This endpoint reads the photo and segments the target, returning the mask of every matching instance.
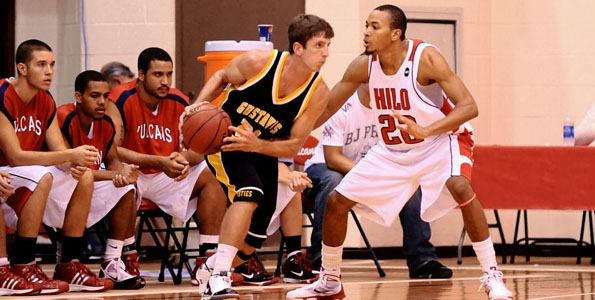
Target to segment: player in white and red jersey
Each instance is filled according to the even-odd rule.
[[[383,5],[374,9],[367,19],[364,40],[367,55],[358,56],[349,66],[340,82],[331,91],[328,108],[317,123],[320,124],[333,114],[356,90],[360,84],[368,82],[370,87],[370,105],[377,113],[379,141],[368,153],[345,177],[329,197],[323,223],[322,274],[317,282],[288,293],[288,299],[341,299],[345,298],[340,278],[342,247],[346,233],[348,212],[352,207],[388,226],[392,223],[405,203],[420,185],[422,190],[421,216],[426,221],[432,221],[444,215],[458,205],[462,210],[464,222],[484,274],[480,279],[489,299],[513,299],[513,294],[504,285],[501,272],[497,270],[496,258],[484,212],[472,189],[470,182],[473,140],[467,122],[478,115],[476,103],[464,84],[450,69],[444,58],[436,48],[420,41],[405,39],[407,20],[402,10],[394,5]],[[455,104],[452,108],[448,100]]]

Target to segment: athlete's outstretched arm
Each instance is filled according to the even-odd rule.
[[[193,104],[186,107],[179,119],[179,124],[180,130],[185,116],[203,103],[213,101],[224,89],[229,84],[238,86],[242,84],[259,73],[264,67],[271,56],[271,51],[253,50],[236,57],[224,68],[215,72],[202,89],[199,94],[196,100]]]
[[[451,70],[443,56],[434,47],[426,47],[421,55],[417,80],[420,84],[425,85],[431,84],[437,82],[449,98],[454,104],[454,108],[446,117],[435,122],[426,127],[422,127],[409,119],[407,119],[395,112],[395,115],[401,124],[397,124],[398,129],[406,131],[416,138],[422,139],[426,137],[452,131],[465,122],[474,118],[478,115],[478,109],[474,99],[460,78]]]
[[[317,128],[325,122],[338,110],[357,89],[361,83],[366,83],[368,79],[368,55],[360,55],[351,62],[340,81],[334,86],[330,93],[327,106],[321,116],[317,120],[314,125],[314,128]]]

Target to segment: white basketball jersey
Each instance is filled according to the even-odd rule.
[[[345,103],[322,127],[322,136],[320,141],[315,150],[313,157],[306,162],[305,167],[306,168],[313,164],[321,163],[325,163],[324,150],[323,146],[341,146],[343,155],[355,163],[359,162],[366,154],[369,149],[377,143],[378,139],[376,124],[376,115],[373,110],[362,105],[356,92]]]
[[[377,113],[379,144],[383,144],[390,149],[401,151],[428,146],[441,135],[431,136],[421,140],[410,136],[407,132],[398,130],[396,126],[397,119],[393,115],[392,110],[396,111],[402,115],[413,120],[421,126],[427,126],[443,118],[452,110],[453,106],[445,94],[437,83],[426,86],[420,85],[416,80],[420,57],[425,47],[436,47],[420,40],[408,40],[409,46],[406,58],[397,72],[392,75],[387,75],[383,72],[377,55],[371,55],[369,62],[370,105]],[[471,132],[472,128],[466,123],[453,131],[453,133]]]

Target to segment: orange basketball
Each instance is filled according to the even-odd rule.
[[[231,136],[232,132],[228,128],[231,124],[231,120],[228,114],[220,108],[211,104],[202,104],[197,111],[192,112],[186,116],[182,127],[183,141],[185,147],[203,155],[213,154],[219,151],[225,137]]]

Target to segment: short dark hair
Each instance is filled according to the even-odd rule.
[[[15,56],[16,66],[20,63],[26,64],[30,61],[32,57],[32,53],[35,51],[46,51],[53,52],[49,45],[39,40],[35,39],[30,39],[21,43],[17,48]],[[17,67],[17,72],[20,74]]]
[[[120,62],[114,61],[106,64],[102,67],[100,72],[101,72],[104,77],[109,81],[112,77],[117,76],[124,76],[130,78],[134,78],[135,74],[131,71],[129,67],[122,63]]]
[[[375,10],[388,12],[391,16],[391,21],[390,25],[392,29],[400,29],[402,32],[400,39],[403,40],[405,39],[405,34],[407,27],[407,19],[405,14],[399,7],[389,4],[385,4],[387,5],[382,5],[374,9]]]
[[[144,50],[139,54],[138,61],[138,70],[141,71],[141,70],[146,74],[149,68],[150,62],[154,60],[163,61],[168,61],[173,63],[170,55],[164,50],[160,48],[155,47],[151,47]]]
[[[309,39],[318,34],[323,33],[325,38],[330,38],[334,37],[334,32],[330,24],[324,19],[314,15],[308,14],[300,14],[293,19],[289,26],[288,32],[289,44],[289,52],[293,54],[293,44],[296,42],[300,43],[305,49],[306,43]]]
[[[106,78],[100,73],[94,70],[89,70],[79,73],[75,80],[75,92],[80,92],[78,93],[84,94],[85,89],[87,88],[90,81],[94,81],[107,82]]]

